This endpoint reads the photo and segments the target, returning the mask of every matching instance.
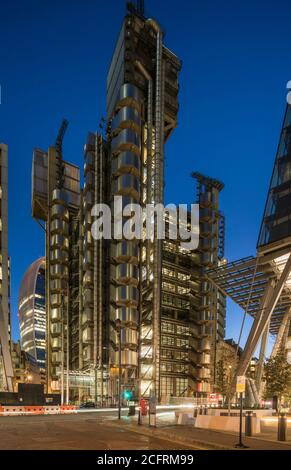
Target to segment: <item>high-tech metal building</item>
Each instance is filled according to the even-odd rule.
[[[4,390],[13,391],[13,373],[11,357],[11,332],[10,309],[10,270],[8,252],[8,146],[4,144],[0,144],[0,376],[0,385]]]
[[[47,152],[38,149],[34,150],[32,176],[32,216],[39,221],[44,221],[46,255],[45,259],[46,271],[46,334],[47,342],[46,357],[47,385],[48,391],[64,391],[64,369],[69,369],[70,354],[73,342],[69,335],[74,335],[74,325],[76,309],[76,296],[78,292],[79,254],[74,241],[79,229],[78,214],[80,206],[80,172],[78,167],[62,160],[62,140],[67,124],[65,120],[60,129],[55,146],[49,148]]]
[[[46,347],[46,314],[45,291],[45,259],[41,258],[32,263],[25,273],[22,280],[19,291],[18,310],[21,344],[22,350],[31,355],[37,362],[41,369],[45,369],[46,365],[45,355]]]
[[[202,281],[205,268],[216,266],[223,261],[224,233],[223,217],[219,210],[219,193],[223,188],[222,183],[198,174],[193,175],[198,183],[197,203],[201,203],[201,223],[203,247],[193,254],[181,250],[179,241],[142,241],[121,239],[117,241],[92,240],[91,228],[92,220],[91,210],[95,203],[113,204],[114,196],[123,196],[123,205],[138,203],[142,205],[163,202],[164,174],[164,146],[177,124],[180,59],[164,45],[164,33],[156,21],[145,18],[143,10],[130,5],[124,20],[109,69],[107,81],[107,131],[105,140],[101,135],[90,134],[85,149],[84,184],[82,214],[82,224],[84,228],[81,301],[82,307],[80,350],[81,367],[94,366],[107,385],[106,394],[116,395],[116,372],[118,364],[119,319],[121,321],[122,379],[124,386],[138,386],[141,395],[148,395],[152,389],[160,397],[190,395],[194,392],[209,392],[215,376],[215,343],[224,337],[225,317],[225,297]]]
[[[197,202],[201,203],[201,239],[203,246],[193,253],[181,249],[179,241],[160,240],[155,236],[148,240],[126,239],[122,235],[111,240],[95,240],[92,235],[95,204],[107,203],[121,218],[123,227],[129,218],[120,214],[127,204],[158,204],[164,202],[164,160],[165,146],[177,124],[180,59],[164,45],[164,33],[157,20],[145,18],[142,2],[137,5],[129,4],[114,51],[107,77],[107,117],[103,124],[105,135],[90,133],[85,146],[84,167],[84,187],[79,195],[79,172],[63,161],[57,145],[47,153],[36,150],[34,154],[33,173],[33,216],[46,222],[47,304],[47,363],[49,388],[60,389],[64,380],[64,370],[70,368],[71,383],[84,382],[82,373],[95,376],[95,399],[102,402],[107,397],[113,402],[117,396],[117,374],[119,363],[119,345],[121,349],[122,385],[135,389],[139,395],[147,396],[153,391],[158,397],[181,396],[209,392],[215,376],[215,353],[217,340],[224,338],[225,298],[204,279],[205,267],[216,267],[222,262],[224,241],[223,218],[219,210],[219,193],[223,187],[222,183],[197,173],[193,175],[198,185]],[[113,201],[116,196],[122,197],[122,204],[117,213]],[[78,399],[77,388],[71,387],[71,398]]]
[[[139,203],[142,207],[146,204],[163,203],[164,174],[164,146],[176,126],[178,109],[178,75],[181,68],[181,63],[177,56],[164,45],[164,33],[156,20],[144,18],[142,11],[132,9],[124,20],[109,69],[107,80],[107,107],[109,158],[109,169],[112,188],[109,195],[111,202],[114,196],[123,196],[123,205]],[[162,242],[155,237],[153,241],[143,242],[121,240],[117,243],[111,243],[109,255],[110,259],[110,268],[109,317],[107,321],[109,345],[109,365],[115,367],[118,363],[118,347],[117,320],[121,320],[122,363],[124,369],[124,383],[134,384],[138,378],[141,394],[148,394],[150,390],[159,395],[161,323]]]

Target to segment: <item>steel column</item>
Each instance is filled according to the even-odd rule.
[[[275,343],[272,350],[271,357],[275,357],[278,353],[283,344],[286,343],[286,340],[288,336],[289,326],[290,328],[291,309],[288,309],[284,316],[278,333],[276,339]]]
[[[278,301],[291,270],[291,254],[287,261],[283,271],[274,288],[270,282],[266,290],[265,295],[262,301],[262,307],[257,314],[250,332],[247,343],[237,368],[236,375],[239,376],[245,375],[248,366],[258,344],[260,338],[269,321]]]

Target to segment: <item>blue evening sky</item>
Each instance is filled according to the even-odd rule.
[[[254,254],[259,229],[286,103],[286,84],[291,78],[291,53],[290,40],[291,0],[220,0],[183,0],[146,0],[147,13],[157,18],[166,31],[166,43],[184,61],[181,77],[179,126],[166,146],[166,202],[187,203],[195,200],[193,180],[189,177],[191,171],[196,170],[224,181],[225,187],[221,199],[221,205],[226,217],[226,255],[230,261]],[[79,165],[83,165],[83,147],[88,131],[96,130],[105,111],[106,73],[125,10],[125,0],[0,0],[0,80],[2,95],[0,110],[0,141],[9,144],[9,252],[12,259],[11,287],[14,337],[18,337],[17,302],[19,285],[23,274],[32,261],[44,254],[44,237],[41,229],[31,217],[31,163],[33,146],[45,149],[54,142],[61,119],[65,117],[71,122],[64,143],[64,157]],[[240,310],[228,302],[227,336],[237,338],[242,316]]]

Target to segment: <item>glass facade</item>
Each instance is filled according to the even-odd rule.
[[[36,359],[40,368],[44,369],[46,362],[46,318],[45,295],[45,261],[43,257],[32,264],[26,272],[23,278],[20,289],[19,298],[19,310],[20,332],[22,349]]]
[[[291,235],[291,147],[291,106],[288,104],[285,116],[276,158],[263,220],[259,237],[258,247],[279,241]]]

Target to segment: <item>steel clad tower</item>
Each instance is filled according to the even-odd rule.
[[[47,343],[46,354],[47,390],[61,391],[64,397],[64,369],[68,371],[73,358],[72,338],[70,336],[74,330],[73,326],[75,319],[76,306],[75,301],[76,292],[74,282],[74,264],[75,260],[79,261],[74,244],[74,236],[78,229],[78,221],[77,217],[80,205],[80,173],[79,168],[67,162],[62,159],[62,141],[67,122],[63,120],[55,146],[49,148],[47,153],[38,149],[34,149],[32,175],[32,214],[35,219],[45,222],[45,241],[46,255],[45,259],[46,271],[46,331]]]
[[[220,312],[213,312],[219,294],[214,290],[210,293],[201,268],[218,264],[223,255],[223,219],[220,213],[218,193],[224,185],[204,176],[200,188],[199,202],[204,200],[204,247],[190,252],[180,246],[180,239],[171,240],[167,228],[165,241],[157,238],[157,223],[152,237],[146,237],[146,224],[141,227],[141,236],[126,237],[123,233],[138,205],[143,209],[149,204],[153,207],[164,202],[164,167],[165,145],[177,125],[180,60],[164,43],[164,32],[156,20],[145,17],[143,3],[139,0],[136,5],[129,3],[108,71],[107,82],[106,118],[101,118],[100,129],[97,133],[89,133],[84,150],[84,185],[81,191],[79,169],[62,160],[61,143],[66,124],[62,126],[55,146],[44,152],[35,149],[33,165],[33,217],[46,222],[46,293],[48,390],[64,390],[64,376],[71,401],[93,400],[99,404],[115,404],[119,398],[119,384],[134,392],[135,397],[151,395],[168,402],[171,396],[181,397],[209,393],[215,378],[215,359],[213,353],[216,340],[224,335],[225,305],[222,298]],[[111,230],[111,237],[98,239],[94,234],[94,226],[100,215],[97,204],[104,204],[102,210]],[[155,211],[151,219],[157,222],[159,213]],[[213,261],[207,261],[208,254]]]
[[[164,34],[157,21],[145,18],[142,10],[130,4],[114,52],[107,79],[107,110],[110,171],[112,186],[110,198],[113,205],[115,196],[122,196],[122,208],[128,204],[157,204],[163,202],[164,175],[164,145],[177,123],[178,103],[178,74],[181,68],[181,62],[164,44]],[[162,248],[161,243],[154,235],[153,240],[143,243],[121,239],[111,244],[110,251],[110,313],[109,326],[110,350],[109,359],[111,368],[118,364],[118,321],[121,320],[121,339],[123,376],[123,384],[135,383],[139,376],[140,393],[148,395],[151,389],[159,395],[161,296],[161,276]],[[126,216],[122,223],[127,221]]]

